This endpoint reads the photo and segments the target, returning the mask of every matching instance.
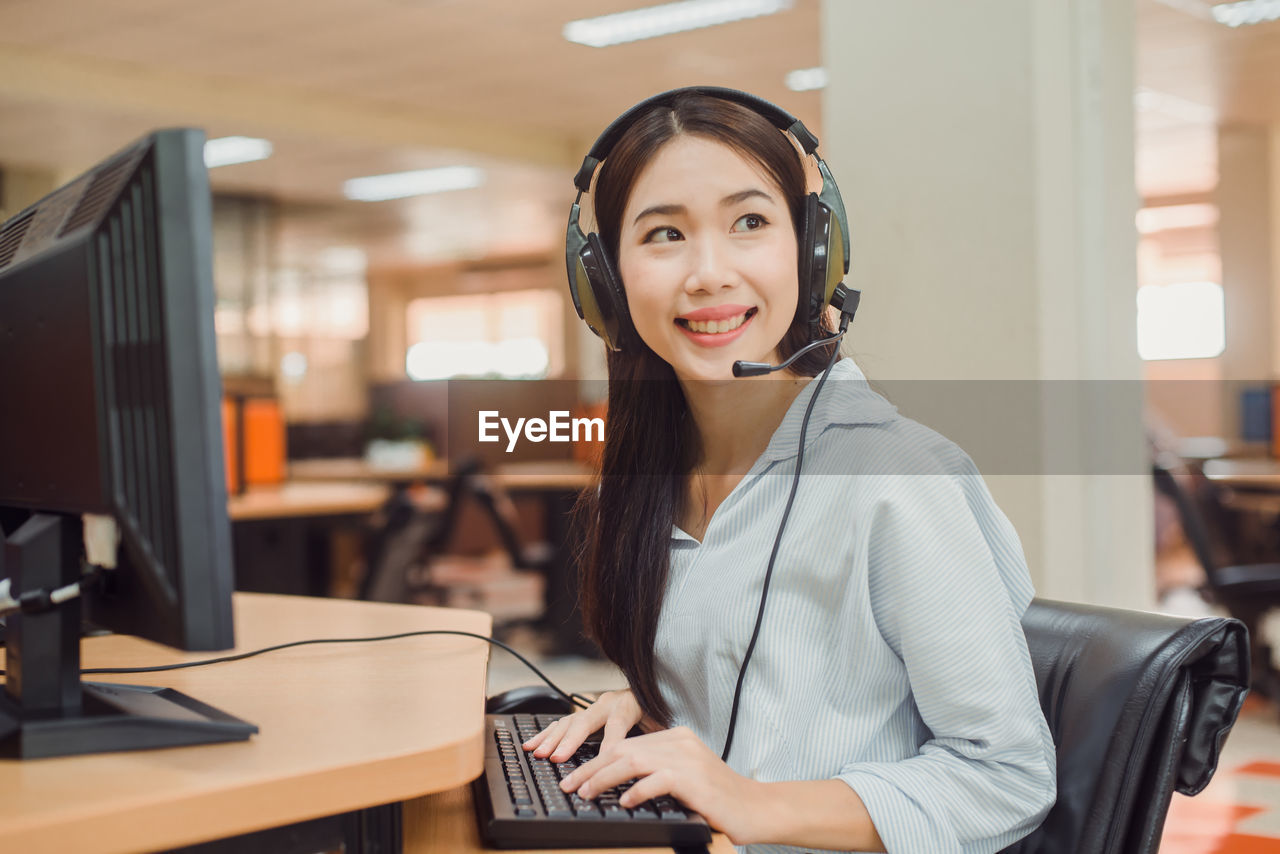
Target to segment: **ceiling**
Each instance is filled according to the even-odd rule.
[[[1137,118],[1137,181],[1144,198],[1156,198],[1209,193],[1217,183],[1216,126],[1244,124],[1264,125],[1280,123],[1280,22],[1230,29],[1210,19],[1212,3],[1201,0],[1137,0],[1137,84],[1148,93],[1140,97]]]
[[[277,149],[270,160],[212,170],[215,189],[280,198],[291,216],[287,245],[300,253],[335,243],[358,245],[385,261],[554,247],[569,196],[569,177],[595,134],[625,105],[661,89],[698,82],[733,86],[782,102],[820,133],[820,93],[793,93],[783,86],[787,71],[820,65],[819,0],[796,0],[790,12],[601,50],[565,42],[559,31],[566,21],[636,7],[638,0],[307,0],[226,0],[204,4],[148,0],[2,0],[0,15],[0,163],[72,174],[157,125],[198,124],[212,135],[265,135]],[[1204,194],[1216,183],[1215,126],[1217,122],[1280,123],[1280,23],[1231,30],[1206,19],[1202,0],[1135,0],[1138,8],[1138,84],[1147,92],[1138,113],[1140,191],[1147,197]],[[483,189],[396,202],[364,204],[342,201],[341,183],[350,177],[461,163],[485,166],[490,176]]]

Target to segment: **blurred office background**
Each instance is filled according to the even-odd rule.
[[[214,203],[216,314],[239,581],[244,588],[488,607],[511,639],[590,689],[621,684],[576,632],[571,534],[564,516],[593,470],[582,448],[526,444],[509,456],[469,441],[449,413],[449,378],[485,377],[511,405],[599,414],[602,347],[576,316],[564,283],[562,244],[573,175],[598,131],[630,104],[660,90],[697,83],[744,88],[785,106],[817,133],[847,202],[862,309],[846,350],[901,408],[969,448],[1022,539],[1040,596],[1138,608],[1227,613],[1212,589],[1216,565],[1280,563],[1280,406],[1272,406],[1280,368],[1280,11],[1276,0],[984,0],[980,2],[752,0],[682,3],[642,13],[636,0],[340,0],[174,3],[167,0],[6,0],[0,8],[0,220],[6,218],[156,126],[205,127]],[[1015,465],[981,452],[982,435],[1003,419],[1027,446]],[[491,689],[532,681],[495,653]],[[987,383],[1018,389],[1008,411],[986,404]],[[1170,472],[1173,486],[1158,490],[1152,464]]]

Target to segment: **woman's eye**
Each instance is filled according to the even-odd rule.
[[[645,242],[657,243],[666,242],[671,242],[679,240],[683,237],[678,230],[672,227],[659,227],[649,232],[645,239]]]
[[[755,230],[761,228],[769,222],[762,216],[757,214],[747,214],[735,221],[731,230],[737,232]]]

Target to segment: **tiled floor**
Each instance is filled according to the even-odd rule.
[[[1174,793],[1159,854],[1280,854],[1280,709],[1270,702],[1250,696],[1224,747],[1218,769],[1210,785],[1193,798]],[[600,691],[626,685],[621,672],[608,662],[569,656],[547,658],[538,653],[538,639],[533,635],[515,636],[509,642],[527,656],[554,681],[567,691]],[[489,695],[514,687],[539,683],[537,676],[507,652],[495,648],[490,661],[488,684]]]
[[[1239,719],[1228,738],[1216,774],[1205,790],[1192,798],[1174,793],[1159,854],[1280,854],[1280,712],[1274,704],[1251,696],[1247,701]]]

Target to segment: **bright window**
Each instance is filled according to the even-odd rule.
[[[561,373],[563,365],[563,298],[558,290],[532,289],[481,294],[415,299],[407,307],[407,332],[406,373],[414,380],[445,379],[457,377],[543,378]]]
[[[1138,350],[1143,360],[1210,358],[1220,355],[1225,349],[1224,299],[1222,286],[1213,282],[1186,282],[1171,284],[1141,286],[1137,293]]]

